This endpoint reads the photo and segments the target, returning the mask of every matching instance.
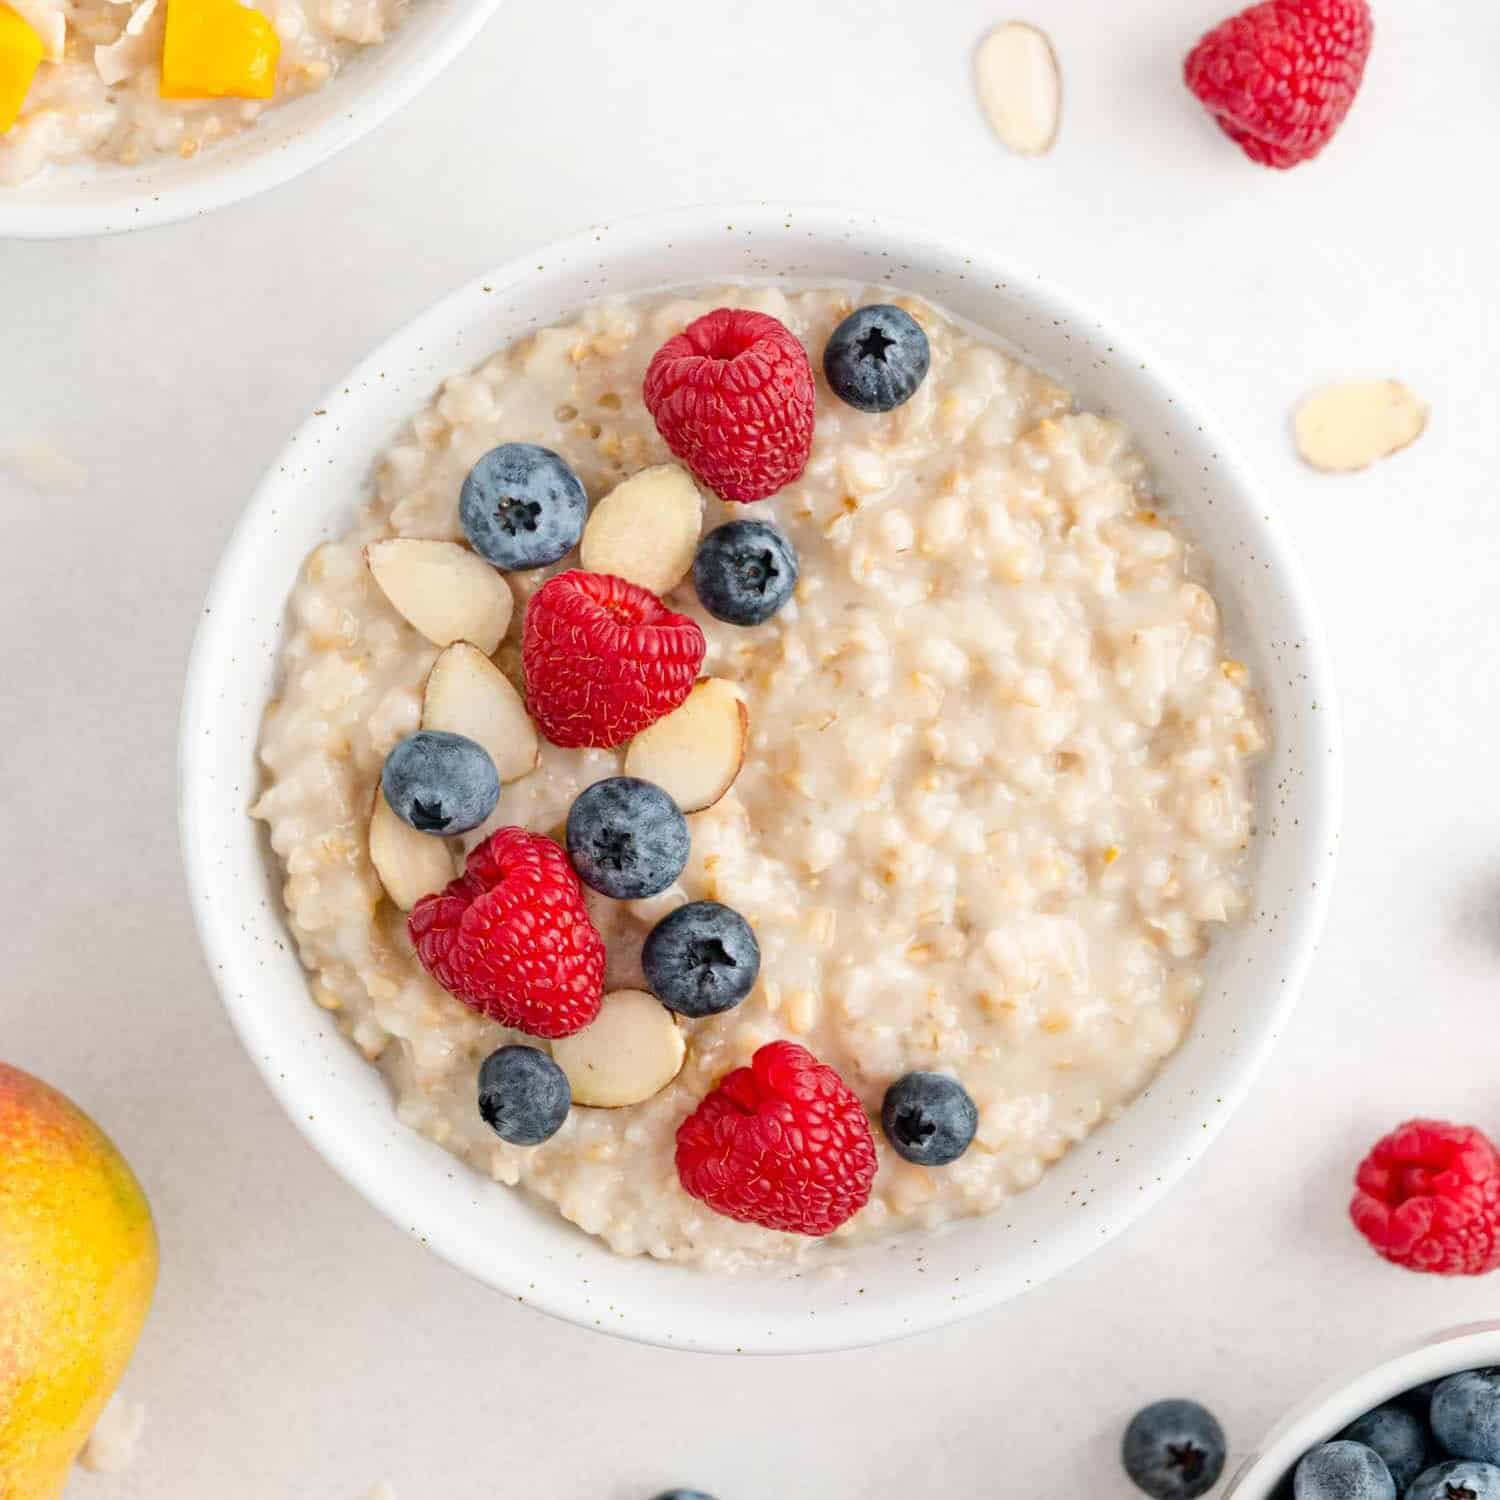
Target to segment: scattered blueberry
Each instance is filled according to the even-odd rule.
[[[1423,1472],[1406,1492],[1404,1500],[1500,1500],[1500,1467],[1488,1463],[1469,1460],[1451,1460],[1437,1465]]]
[[[798,560],[792,543],[779,528],[759,520],[735,520],[715,528],[699,544],[693,567],[694,584],[703,607],[716,618],[739,626],[757,626],[773,616],[790,598],[798,579]]]
[[[535,1048],[522,1045],[506,1045],[491,1053],[480,1066],[478,1089],[479,1112],[484,1120],[501,1139],[518,1146],[534,1146],[547,1140],[559,1130],[568,1116],[571,1103],[570,1085],[561,1067],[548,1055]]]
[[[753,988],[759,971],[760,953],[755,935],[742,915],[715,901],[696,901],[680,907],[659,921],[647,937],[642,951],[642,965],[649,988],[668,1009],[693,1019],[721,1013],[738,1005]]]
[[[712,1497],[701,1491],[682,1489],[673,1489],[657,1496],[654,1500],[714,1500]]]
[[[1296,1468],[1294,1483],[1294,1500],[1397,1500],[1397,1490],[1389,1470],[1378,1454],[1361,1443],[1341,1440],[1324,1444],[1305,1455]]]
[[[398,816],[419,832],[443,836],[460,834],[479,826],[494,810],[500,794],[499,778],[490,755],[477,742],[460,735],[439,731],[417,731],[395,744],[382,768],[381,785],[387,801]]]
[[[1430,1420],[1433,1433],[1441,1447],[1453,1457],[1478,1460],[1491,1464],[1500,1464],[1500,1367],[1466,1371],[1442,1381],[1432,1395]]]
[[[474,550],[502,571],[533,569],[556,562],[579,543],[586,518],[587,498],[582,483],[559,455],[543,446],[527,443],[506,443],[487,452],[478,460],[462,484],[459,503],[460,522]]]
[[[1387,1466],[1398,1492],[1403,1493],[1411,1483],[1431,1462],[1426,1427],[1411,1411],[1394,1404],[1381,1407],[1364,1414],[1338,1434],[1338,1438],[1362,1444],[1377,1453]]]
[[[582,882],[614,900],[637,900],[658,894],[673,883],[685,867],[690,851],[690,837],[685,817],[673,799],[657,785],[637,778],[619,775],[591,784],[574,801],[566,823],[566,849]]]
[[[1225,1464],[1226,1450],[1224,1434],[1217,1420],[1202,1406],[1190,1400],[1170,1399],[1156,1402],[1137,1413],[1126,1428],[1122,1445],[1122,1462],[1131,1480],[1154,1500],[1191,1500],[1207,1492],[1217,1481]]]
[[[862,306],[836,327],[824,351],[824,373],[832,392],[847,404],[867,413],[889,412],[909,400],[928,373],[931,355],[927,338],[919,324],[902,309],[888,305]]]
[[[971,1144],[977,1128],[978,1112],[973,1101],[960,1082],[946,1075],[928,1072],[911,1072],[896,1080],[885,1093],[880,1116],[885,1135],[896,1152],[908,1161],[925,1166],[943,1166],[959,1158]]]

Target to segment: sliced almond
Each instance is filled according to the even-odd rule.
[[[456,876],[455,862],[448,845],[442,838],[421,833],[404,822],[393,810],[377,785],[368,834],[369,854],[375,870],[392,902],[402,910],[411,910],[423,896],[440,890]]]
[[[514,602],[509,584],[492,566],[458,543],[427,539],[393,538],[369,544],[365,549],[366,565],[393,607],[434,645],[445,646],[460,640],[470,641],[487,656],[495,651],[509,626]]]
[[[568,1077],[574,1104],[599,1107],[619,1107],[639,1103],[654,1096],[677,1076],[685,1056],[685,1039],[673,1015],[653,996],[641,990],[624,989],[605,994],[599,1016],[581,1032],[552,1043],[552,1056]]]
[[[689,473],[673,463],[644,469],[618,485],[595,506],[582,535],[580,556],[583,569],[618,576],[660,595],[680,582],[692,565],[702,528],[702,498]]]
[[[1303,459],[1313,467],[1326,472],[1354,472],[1407,447],[1421,435],[1428,422],[1429,408],[1410,388],[1396,380],[1345,383],[1323,387],[1306,396],[1297,408],[1294,421],[1296,444]]]
[[[748,712],[740,687],[726,680],[711,677],[698,680],[684,703],[630,741],[624,764],[625,774],[655,783],[672,796],[684,813],[698,812],[716,803],[731,787],[743,763],[748,737]]]
[[[975,81],[981,107],[996,136],[1010,149],[1024,155],[1044,155],[1055,142],[1060,125],[1062,90],[1060,71],[1054,49],[1046,34],[1028,23],[1013,21],[996,26],[982,41],[975,55]]]
[[[465,640],[450,645],[439,655],[430,672],[423,700],[422,728],[461,734],[478,743],[489,753],[503,784],[528,775],[539,763],[539,738],[519,692],[485,653]]]

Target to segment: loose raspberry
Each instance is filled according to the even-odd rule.
[[[808,460],[814,424],[815,386],[809,359],[801,343],[780,321],[764,313],[721,307],[695,320],[658,350],[645,373],[643,398],[668,446],[706,486],[727,501],[750,502],[766,498],[801,476]]]
[[[1252,160],[1276,168],[1290,168],[1313,158],[1330,142],[1355,100],[1373,40],[1373,22],[1367,0],[1266,0],[1225,21],[1201,39],[1185,61],[1186,84]]]
[[[875,1146],[869,1124],[859,1100],[836,1073],[794,1042],[778,1041],[759,1048],[748,1067],[731,1071],[677,1130],[676,1165],[683,1189],[722,1215],[768,1228],[816,1236],[826,1235],[844,1223],[868,1201],[876,1168]]]
[[[565,747],[614,747],[626,742],[684,701],[697,677],[705,651],[704,635],[695,621],[667,609],[655,595],[618,577],[573,570],[552,578],[532,597],[526,613],[523,637],[523,667],[528,707],[541,732],[553,743]]]
[[[594,1020],[602,1003],[605,947],[585,908],[580,885],[563,851],[551,840],[514,827],[499,829],[469,853],[464,874],[441,892],[423,897],[408,915],[408,931],[422,964],[440,985],[473,1009],[501,1023],[541,1038],[569,1036]]]
[[[1356,1177],[1357,1190],[1349,1208],[1353,1222],[1379,1255],[1411,1270],[1447,1275],[1485,1273],[1500,1267],[1500,1156],[1488,1138],[1476,1128],[1420,1119],[1407,1122],[1379,1141],[1360,1165]]]

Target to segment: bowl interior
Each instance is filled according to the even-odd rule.
[[[1224,1493],[1224,1500],[1268,1500],[1288,1470],[1305,1452],[1332,1437],[1360,1415],[1421,1384],[1463,1371],[1500,1364],[1500,1322],[1483,1322],[1457,1327],[1402,1347],[1380,1363],[1351,1376],[1347,1371],[1313,1392],[1276,1425],[1235,1474]]]
[[[88,161],[51,168],[32,181],[0,191],[0,238],[61,238],[111,235],[188,218],[248,197],[289,180],[357,140],[395,112],[448,63],[494,12],[501,0],[419,0],[387,42],[358,52],[325,88],[268,110],[253,126],[186,161],[170,153],[153,156],[134,168]]]
[[[182,834],[191,894],[211,966],[243,1041],[295,1121],[329,1161],[388,1215],[470,1273],[535,1306],[627,1337],[704,1350],[795,1351],[856,1345],[928,1328],[983,1308],[1055,1274],[1130,1222],[1188,1167],[1237,1103],[1286,1019],[1320,924],[1331,868],[1338,799],[1337,744],[1325,658],[1297,568],[1237,457],[1141,352],[1035,281],[925,234],[843,215],[756,207],[690,213],[595,230],[458,290],[389,342],[325,398],[266,479],[232,539],[204,612],[186,689],[181,746]],[[721,1277],[643,1259],[623,1260],[523,1196],[454,1167],[448,1154],[397,1124],[383,1082],[313,1003],[283,925],[278,882],[260,828],[245,815],[258,783],[254,753],[263,707],[273,690],[285,601],[306,552],[348,527],[373,460],[446,375],[475,366],[501,345],[592,298],[729,278],[887,282],[930,298],[1071,384],[1083,402],[1122,416],[1146,447],[1168,504],[1197,537],[1236,648],[1252,665],[1267,703],[1274,743],[1261,772],[1255,915],[1214,945],[1200,1016],[1190,1038],[1137,1103],[1067,1156],[1039,1185],[990,1217],[830,1257],[826,1274],[737,1277],[730,1296]]]

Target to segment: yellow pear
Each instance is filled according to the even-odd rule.
[[[58,1500],[72,1463],[130,1358],[150,1305],[159,1260],[149,1204],[127,1163],[100,1129],[60,1093],[20,1070],[0,1063],[0,1500]]]

